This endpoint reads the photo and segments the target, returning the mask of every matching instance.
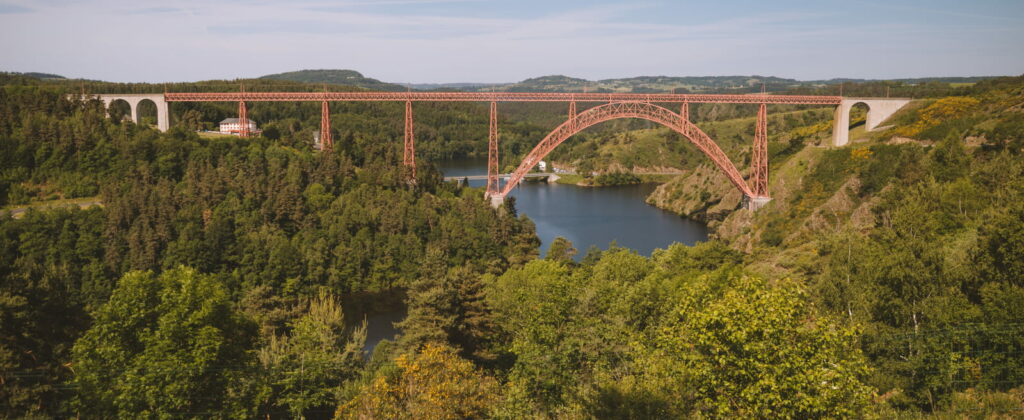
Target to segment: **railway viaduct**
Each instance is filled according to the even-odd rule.
[[[314,101],[322,103],[321,138],[325,151],[332,148],[328,102],[355,101],[405,101],[404,163],[415,179],[415,149],[412,102],[490,102],[489,159],[486,195],[494,206],[500,205],[513,188],[548,154],[568,138],[592,125],[618,118],[639,118],[655,122],[681,134],[708,157],[744,195],[747,208],[756,209],[771,201],[768,192],[767,105],[777,104],[835,106],[832,143],[835,148],[849,144],[850,109],[861,103],[867,106],[866,130],[873,130],[912,100],[904,98],[850,98],[838,96],[778,95],[763,94],[737,95],[721,94],[558,93],[498,92],[485,93],[471,92],[227,92],[222,93],[204,92],[198,93],[130,94],[96,94],[83,97],[100,99],[108,109],[116,101],[125,101],[129,105],[133,121],[139,122],[138,105],[147,100],[156,104],[158,128],[163,132],[169,128],[168,102],[238,102],[240,120],[247,118],[246,102]],[[568,104],[568,119],[543,138],[523,160],[504,185],[500,185],[498,154],[497,102],[564,102]],[[753,143],[749,176],[744,177],[716,143],[690,120],[689,107],[690,103],[726,103],[759,105]],[[580,103],[601,103],[577,114],[576,104]],[[240,136],[249,136],[245,125]],[[665,106],[678,106],[678,113]]]

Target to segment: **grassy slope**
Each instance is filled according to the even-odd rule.
[[[928,119],[921,111],[943,100],[919,101],[903,109],[883,124],[892,126],[880,131],[866,132],[862,124],[853,126],[850,137],[857,140],[843,148],[806,147],[789,157],[771,159],[770,189],[773,199],[766,207],[754,213],[739,209],[740,195],[721,173],[704,165],[660,187],[647,199],[650,203],[686,216],[707,221],[714,235],[756,256],[753,269],[773,276],[794,275],[814,262],[818,237],[845,228],[865,231],[873,229],[879,222],[875,210],[885,190],[899,180],[894,178],[864,179],[889,167],[898,167],[906,156],[919,156],[922,160],[934,142],[949,134],[964,136],[967,147],[978,147],[997,125],[1024,119],[1024,86],[1016,89],[975,95],[981,103],[969,107],[960,116],[936,118],[914,136],[908,135],[908,129]],[[778,134],[780,139],[792,136],[792,131]],[[866,157],[857,158],[856,153],[873,151]]]
[[[33,201],[27,204],[15,205],[7,205],[0,208],[0,219],[9,215],[13,218],[18,219],[24,217],[28,211],[33,210],[39,211],[57,208],[68,207],[78,207],[84,209],[96,206],[104,207],[101,196],[93,196],[91,197],[84,197],[68,199],[55,199],[43,201]]]
[[[761,238],[762,230],[746,225],[752,221],[747,211],[737,211],[743,197],[720,171],[706,163],[696,169],[660,187],[648,199],[649,203],[678,213],[684,216],[707,222],[717,236],[735,243],[738,247],[751,250]],[[769,186],[774,201],[757,213],[757,218],[765,219],[764,215],[780,216],[791,211],[793,206],[824,205],[828,197],[811,202],[805,200],[795,202],[805,186],[805,180],[824,159],[829,152],[828,148],[811,145],[804,145],[792,154],[772,153]],[[770,149],[779,149],[803,127],[770,137]],[[849,147],[859,147],[878,142],[867,136],[862,125],[851,130],[860,143]],[[826,129],[820,129],[814,137],[817,142],[825,143],[831,131],[831,126],[821,125]],[[834,194],[849,185],[850,179],[842,178],[828,194]],[[742,164],[736,165],[746,177],[749,172],[746,163]],[[795,220],[790,228],[799,229],[799,224]],[[801,210],[799,214],[804,215],[808,210]],[[835,197],[833,204],[842,200]]]

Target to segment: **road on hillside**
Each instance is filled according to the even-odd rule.
[[[21,218],[28,209],[33,208],[41,210],[46,209],[65,207],[74,207],[76,206],[83,209],[95,206],[102,206],[102,200],[97,199],[81,202],[72,203],[50,204],[48,205],[43,203],[33,206],[20,207],[6,210],[0,210],[0,215],[5,214],[9,214],[14,218]]]

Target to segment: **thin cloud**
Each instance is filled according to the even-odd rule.
[[[893,11],[900,11],[914,13],[921,13],[954,17],[961,18],[992,20],[1019,22],[1024,21],[1024,17],[1020,16],[1004,15],[991,15],[959,11],[953,11],[930,7],[909,7],[891,3],[865,3],[865,5],[870,5],[877,8]],[[1020,3],[1012,2],[1015,6],[1020,7]],[[1016,12],[1021,12],[1021,9]]]
[[[35,10],[24,6],[12,4],[4,4],[0,3],[0,14],[13,14],[30,13],[35,11]]]
[[[715,3],[681,5],[676,2],[639,3],[622,0],[551,2],[528,0],[484,3],[468,0],[356,0],[344,3],[324,0],[302,0],[286,3],[263,0],[182,0],[170,3],[141,0],[34,0],[30,3],[5,0],[35,11],[20,15],[0,14],[0,53],[7,71],[37,71],[41,68],[65,75],[120,81],[152,81],[247,77],[305,68],[353,68],[378,79],[429,82],[513,81],[535,76],[558,73],[591,79],[626,77],[641,74],[765,74],[808,79],[840,77],[905,77],[934,74],[1018,74],[1024,71],[1024,46],[1014,40],[1024,38],[1024,26],[980,17],[945,18],[869,5],[820,5],[810,8],[784,2],[732,9]],[[1001,4],[987,3],[988,8],[961,4],[944,6],[943,13],[993,14]],[[848,17],[853,9],[885,18],[853,21]],[[1018,6],[1005,4],[1007,18],[1021,17]]]
[[[162,14],[167,14],[182,13],[187,11],[185,9],[169,7],[149,7],[151,8],[146,8],[129,10],[125,13],[130,14],[139,15]]]

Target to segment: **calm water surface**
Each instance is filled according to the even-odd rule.
[[[691,245],[699,241],[707,241],[707,230],[705,225],[646,204],[645,199],[657,186],[649,184],[594,188],[538,182],[525,182],[515,189],[512,194],[516,199],[516,207],[519,213],[527,215],[536,225],[538,235],[542,242],[541,257],[545,254],[554,237],[561,236],[570,240],[579,252],[576,259],[581,258],[592,245],[605,250],[613,240],[620,246],[633,249],[648,257],[654,249],[665,248],[675,242]],[[462,159],[439,162],[438,166],[446,176],[486,175],[486,159]],[[471,186],[485,186],[485,180],[470,181]]]

